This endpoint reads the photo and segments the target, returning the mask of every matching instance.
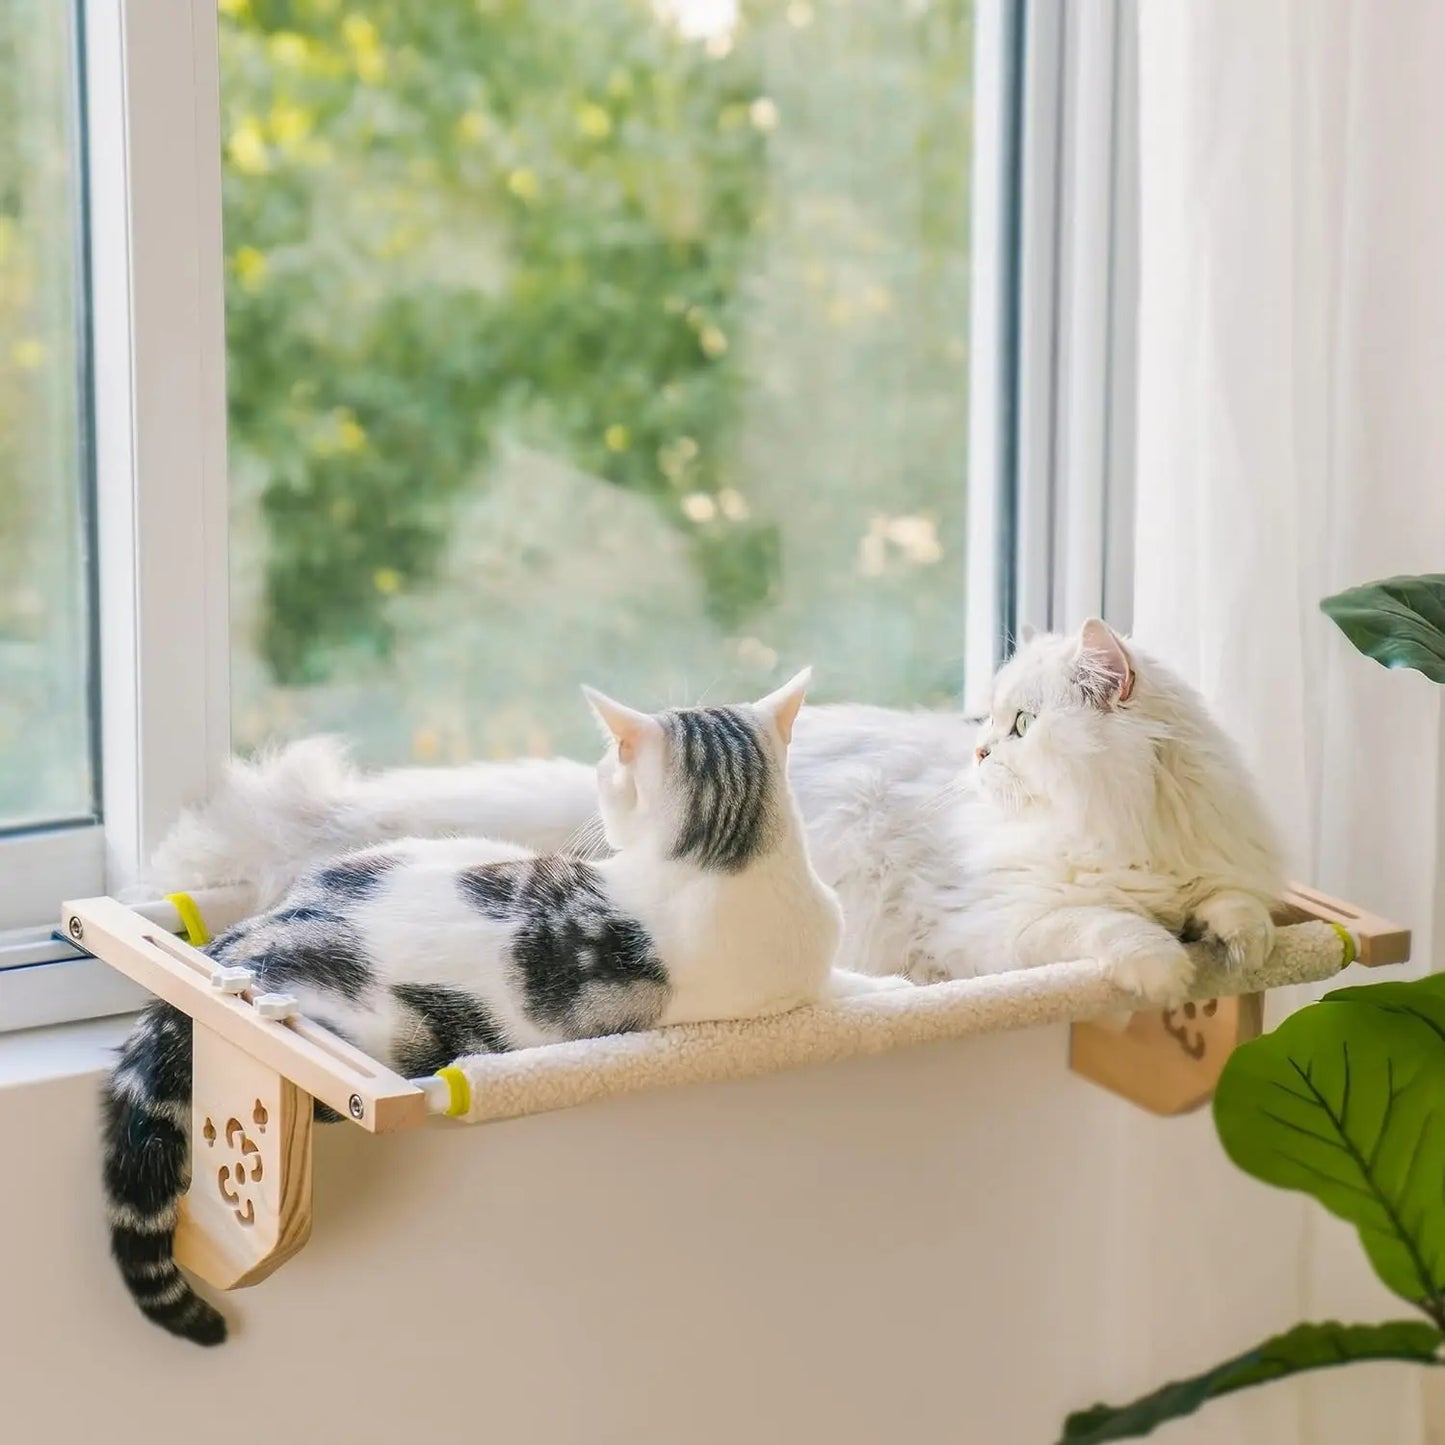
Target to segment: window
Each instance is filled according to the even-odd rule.
[[[102,966],[81,960],[51,940],[61,899],[126,888],[185,800],[204,794],[227,754],[224,434],[218,114],[215,81],[215,16],[189,0],[78,0],[74,6],[35,2],[8,8],[0,33],[24,45],[22,80],[40,125],[43,76],[54,77],[59,116],[82,115],[52,136],[82,191],[43,259],[48,267],[70,266],[87,215],[89,306],[71,304],[88,318],[89,395],[75,383],[67,444],[79,452],[88,436],[94,474],[93,589],[99,702],[83,752],[86,811],[101,821],[69,828],[23,826],[0,837],[0,1030],[133,1008],[141,995]],[[83,678],[81,699],[91,695],[85,624],[65,639],[70,654],[53,665]],[[28,156],[21,126],[0,134],[0,174],[24,175]],[[66,566],[85,577],[85,551],[77,540],[68,559],[57,554],[38,573],[57,591]],[[0,453],[12,448],[36,418],[0,409]],[[15,535],[18,506],[7,492],[0,500],[0,532]],[[62,734],[59,690],[39,732]],[[84,361],[86,345],[57,334],[57,346]],[[16,696],[9,673],[0,686],[0,711]],[[63,474],[53,469],[54,497],[62,496]],[[86,297],[73,270],[73,297]],[[71,483],[84,476],[72,460]],[[3,331],[0,352],[14,339]]]
[[[0,14],[0,188],[0,680],[0,832],[92,822],[97,802],[91,731],[91,664],[86,417],[80,155],[76,118],[75,41],[66,8],[40,0],[16,0]]]
[[[1016,619],[1040,621],[1118,593],[1127,496],[1129,0],[1082,8],[1014,0],[617,0],[431,0],[75,0],[75,6],[17,0],[0,23],[0,367],[1,727],[24,735],[0,754],[0,1030],[130,1006],[106,970],[62,957],[49,935],[61,897],[124,888],[186,801],[205,795],[230,749],[322,727],[346,729],[372,760],[432,760],[595,747],[574,688],[584,678],[652,704],[756,692],[803,659],[818,665],[820,693],[909,706],[978,698]]]
[[[96,821],[99,787],[92,634],[94,612],[85,254],[83,138],[80,131],[77,33],[67,6],[19,0],[0,13],[0,933],[49,918],[63,893],[96,892],[103,879],[102,836]],[[30,961],[31,952],[0,949],[0,960]],[[0,995],[0,1027],[7,1013]]]
[[[372,758],[436,760],[597,746],[575,685],[585,678],[647,705],[759,694],[807,660],[816,664],[818,695],[946,705],[962,690],[968,472],[969,254],[974,55],[973,2],[660,0],[477,5],[470,0],[273,5],[224,0],[220,27],[232,497],[233,715],[237,745],[251,748],[279,734],[335,728],[360,737]]]

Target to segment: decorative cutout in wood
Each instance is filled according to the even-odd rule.
[[[1133,1014],[1123,1029],[1103,1022],[1078,1022],[1071,1027],[1070,1068],[1148,1110],[1161,1115],[1177,1115],[1197,1109],[1211,1097],[1229,1053],[1238,1044],[1262,1032],[1263,995],[1251,995],[1186,1003],[1179,1008]]]
[[[231,1118],[225,1125],[225,1141],[234,1156],[231,1162],[222,1164],[217,1173],[217,1186],[222,1197],[232,1207],[239,1222],[249,1225],[255,1221],[255,1201],[248,1186],[260,1181],[264,1172],[264,1162],[259,1145],[248,1137],[239,1119]],[[215,1130],[211,1119],[207,1118],[204,1134],[211,1147],[215,1145]],[[267,1115],[260,1100],[256,1101],[256,1113],[263,1118]]]

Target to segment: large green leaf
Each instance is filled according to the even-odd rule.
[[[1223,1147],[1238,1166],[1272,1185],[1305,1191],[1357,1228],[1366,1252],[1383,1283],[1445,1326],[1445,974],[1410,982],[1384,983],[1335,991],[1291,1016],[1274,1031],[1235,1050],[1225,1067],[1214,1098],[1215,1121]]]
[[[1445,1334],[1425,1322],[1409,1321],[1349,1326],[1333,1322],[1302,1324],[1198,1376],[1171,1383],[1124,1406],[1100,1405],[1068,1416],[1059,1445],[1095,1445],[1149,1435],[1160,1423],[1191,1414],[1209,1400],[1297,1373],[1360,1361],[1396,1360],[1428,1365],[1440,1364],[1439,1352],[1445,1343]]]
[[[1417,669],[1436,683],[1445,683],[1445,575],[1429,574],[1421,576],[1392,578],[1359,586],[1322,600],[1320,606],[1358,650],[1386,666]]]

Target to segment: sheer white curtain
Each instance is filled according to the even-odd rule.
[[[1421,961],[1442,927],[1442,693],[1416,674],[1388,673],[1354,653],[1317,609],[1320,597],[1349,584],[1398,573],[1445,570],[1445,3],[1423,0],[1146,0],[1140,6],[1141,261],[1135,635],[1199,684],[1248,753],[1286,830],[1297,875],[1412,924]],[[1171,1253],[1162,1212],[1177,1203],[1185,1237],[1203,1234],[1223,1251],[1210,1261],[1176,1245],[1177,1273],[1152,1296],[1156,1312],[1201,1296],[1218,1305],[1206,1331],[1212,1341],[1309,1317],[1368,1317],[1394,1308],[1357,1262],[1358,1245],[1314,1211],[1231,1176],[1203,1128],[1133,1136],[1133,1156],[1156,1187],[1143,1228],[1156,1272]],[[1345,1372],[1195,1426],[1198,1440],[1384,1441],[1412,1445],[1424,1438],[1419,1389],[1403,1371]],[[1166,1346],[1169,1367],[1186,1364],[1183,1352]]]

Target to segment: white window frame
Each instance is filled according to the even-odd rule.
[[[60,961],[70,952],[49,938],[63,898],[126,890],[184,803],[204,795],[216,780],[229,743],[224,331],[220,190],[221,151],[216,8],[189,0],[82,0],[85,179],[88,218],[96,494],[102,826],[4,839],[0,860],[6,882],[0,928],[11,930],[0,943],[0,1031],[121,1011],[137,1006],[143,995],[91,960]]]
[[[186,0],[79,0],[85,29],[83,84],[90,255],[97,505],[103,826],[0,840],[0,865],[7,880],[0,931],[0,1031],[128,1011],[143,999],[129,983],[50,938],[62,897],[126,890],[182,807],[214,787],[229,750],[226,417],[218,29],[215,5]],[[1021,621],[1045,625],[1099,611],[1128,626],[1132,314],[1128,148],[1134,108],[1130,56],[1133,1],[977,0],[974,137],[966,706],[986,706],[988,680]]]
[[[1015,363],[1017,197],[1016,188],[1018,89],[1022,79],[1017,62],[1020,0],[976,0],[974,35],[973,195],[971,219],[969,451],[967,520],[964,710],[972,715],[987,713],[990,682],[1012,623],[1008,579],[1012,574],[1010,492],[1013,467],[1013,383]]]
[[[1067,630],[1098,614],[1126,632],[1132,624],[1134,364],[1137,293],[1137,0],[1096,0],[1088,5],[1032,0],[1024,10],[1024,93],[1032,100],[1021,116],[1016,452],[1012,502],[1016,519],[1012,612],[1005,625]]]

